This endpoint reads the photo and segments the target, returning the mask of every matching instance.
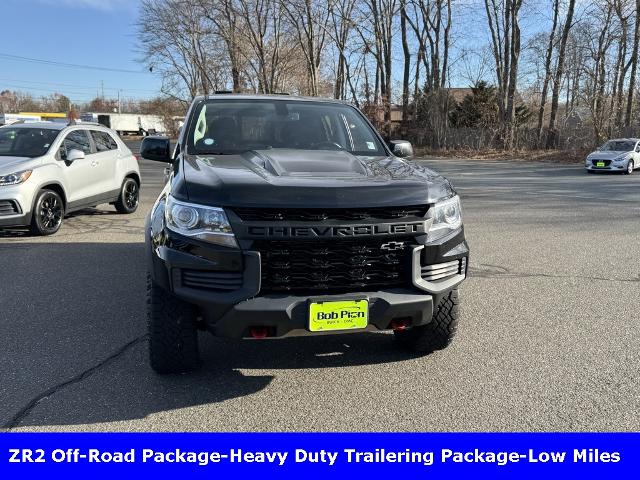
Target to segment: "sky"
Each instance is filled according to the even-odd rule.
[[[35,97],[46,96],[56,92],[66,95],[75,103],[84,103],[103,93],[106,98],[140,99],[150,98],[159,94],[161,80],[146,69],[140,60],[141,55],[137,52],[136,25],[140,0],[0,0],[0,91],[6,89],[31,93]],[[471,77],[478,74],[477,63],[465,67],[460,59],[460,48],[470,50],[477,58],[489,41],[483,7],[481,0],[458,0],[456,4],[456,39],[452,48],[451,68],[452,86],[469,86]],[[522,19],[524,40],[537,30],[543,30],[548,22],[547,0],[529,3]],[[75,68],[34,61],[29,59],[57,62],[118,70],[114,71],[85,68]],[[492,60],[488,57],[482,59],[486,80],[493,81]],[[399,83],[401,75],[401,51],[397,51],[394,76]],[[524,64],[520,74],[526,73]],[[471,68],[470,76],[465,74]]]
[[[138,0],[0,0],[0,25],[0,90],[7,89],[28,92],[37,97],[44,96],[57,92],[67,95],[75,103],[85,102],[102,93],[103,85],[105,97],[117,98],[119,91],[121,98],[150,98],[158,94],[160,87],[160,80],[147,70],[140,61],[140,55],[136,50],[136,23],[138,15]],[[83,68],[73,68],[16,59],[13,56],[56,62],[122,70],[117,72]]]

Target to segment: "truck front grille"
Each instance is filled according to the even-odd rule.
[[[405,286],[410,283],[412,238],[395,238],[391,241],[387,240],[338,239],[328,241],[319,240],[315,241],[257,241],[254,248],[261,252],[262,272],[261,292],[314,292],[319,293],[373,290]]]
[[[232,209],[243,221],[288,221],[313,222],[330,220],[345,221],[370,220],[393,220],[409,218],[424,218],[429,206],[422,206],[389,207],[355,208],[344,209],[300,208],[254,208],[236,207]]]
[[[7,216],[21,213],[17,205],[14,201],[10,200],[0,200],[0,216]]]

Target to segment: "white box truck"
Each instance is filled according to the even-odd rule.
[[[27,123],[43,121],[40,116],[8,113],[3,113],[5,114],[0,114],[0,125],[8,125],[20,121]]]
[[[125,113],[95,113],[91,114],[83,114],[81,119],[85,121],[96,121],[101,124],[116,131],[120,135],[139,135],[144,136],[155,133],[161,133],[165,131],[164,121],[162,117],[155,115],[149,115]],[[91,120],[88,119],[91,115]]]

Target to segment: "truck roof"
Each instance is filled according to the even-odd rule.
[[[217,94],[200,95],[194,98],[194,101],[208,100],[213,99],[237,99],[250,100],[269,99],[273,100],[294,101],[316,102],[346,104],[350,103],[342,100],[320,97],[300,96],[284,94],[256,94],[234,93],[215,93]]]

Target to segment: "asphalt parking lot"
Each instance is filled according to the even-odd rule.
[[[224,341],[201,335],[204,368],[195,374],[162,377],[153,373],[147,364],[143,219],[162,186],[162,165],[142,161],[142,207],[132,216],[119,215],[108,205],[71,216],[54,237],[32,238],[20,232],[0,232],[2,299],[0,349],[0,426],[24,430],[144,430],[303,431],[360,430],[383,431],[640,430],[640,171],[633,176],[587,175],[580,166],[450,160],[425,162],[448,176],[462,195],[464,219],[472,251],[471,276],[461,287],[462,325],[452,347],[426,357],[410,356],[397,349],[390,334],[370,334],[257,342]]]

